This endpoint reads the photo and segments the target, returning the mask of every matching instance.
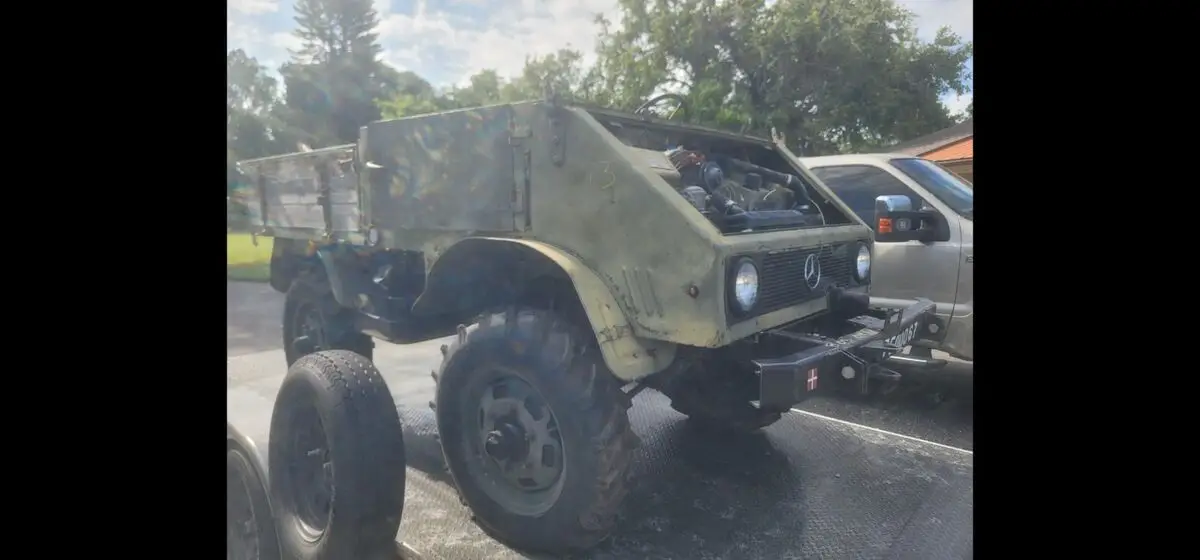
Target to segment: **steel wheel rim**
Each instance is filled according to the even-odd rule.
[[[541,515],[552,507],[561,493],[567,474],[565,444],[560,433],[558,420],[546,399],[521,374],[505,368],[491,367],[477,372],[467,390],[462,409],[463,444],[466,452],[468,467],[487,496],[518,515],[532,516]]]
[[[306,540],[315,541],[322,536],[328,524],[333,493],[333,466],[330,460],[327,442],[323,425],[315,410],[310,409],[296,415],[293,420],[291,448],[294,454],[288,460],[287,492],[295,504],[295,512],[302,534]]]

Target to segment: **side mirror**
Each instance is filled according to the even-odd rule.
[[[877,242],[932,241],[936,234],[938,220],[942,217],[934,210],[914,210],[912,198],[902,195],[886,195],[877,197],[875,201],[875,238]]]

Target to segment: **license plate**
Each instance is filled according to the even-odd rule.
[[[911,340],[916,336],[919,327],[920,321],[917,321],[897,334],[885,340],[886,344],[897,346],[902,348],[908,345]]]

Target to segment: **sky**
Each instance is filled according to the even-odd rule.
[[[603,13],[611,19],[616,15],[616,0],[373,0],[381,21],[379,31],[385,61],[400,70],[411,70],[437,86],[461,85],[471,75],[485,68],[496,69],[501,76],[512,76],[519,73],[527,56],[547,55],[565,47],[579,49],[591,58],[597,29],[593,22],[594,13]],[[227,48],[240,48],[269,68],[276,68],[288,59],[288,48],[295,48],[293,0],[227,0]],[[919,35],[928,41],[940,26],[948,26],[967,41],[973,39],[973,0],[896,0],[916,14]],[[960,112],[971,102],[972,94],[963,96],[947,95],[942,100],[952,112]],[[973,72],[973,60],[967,68]]]

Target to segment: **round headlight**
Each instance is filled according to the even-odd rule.
[[[746,260],[739,263],[733,283],[733,290],[734,298],[741,311],[745,312],[750,310],[756,301],[759,285],[758,272],[753,262]]]
[[[865,280],[868,276],[870,272],[871,260],[871,254],[869,248],[865,245],[860,245],[856,259],[856,279],[860,281]]]

